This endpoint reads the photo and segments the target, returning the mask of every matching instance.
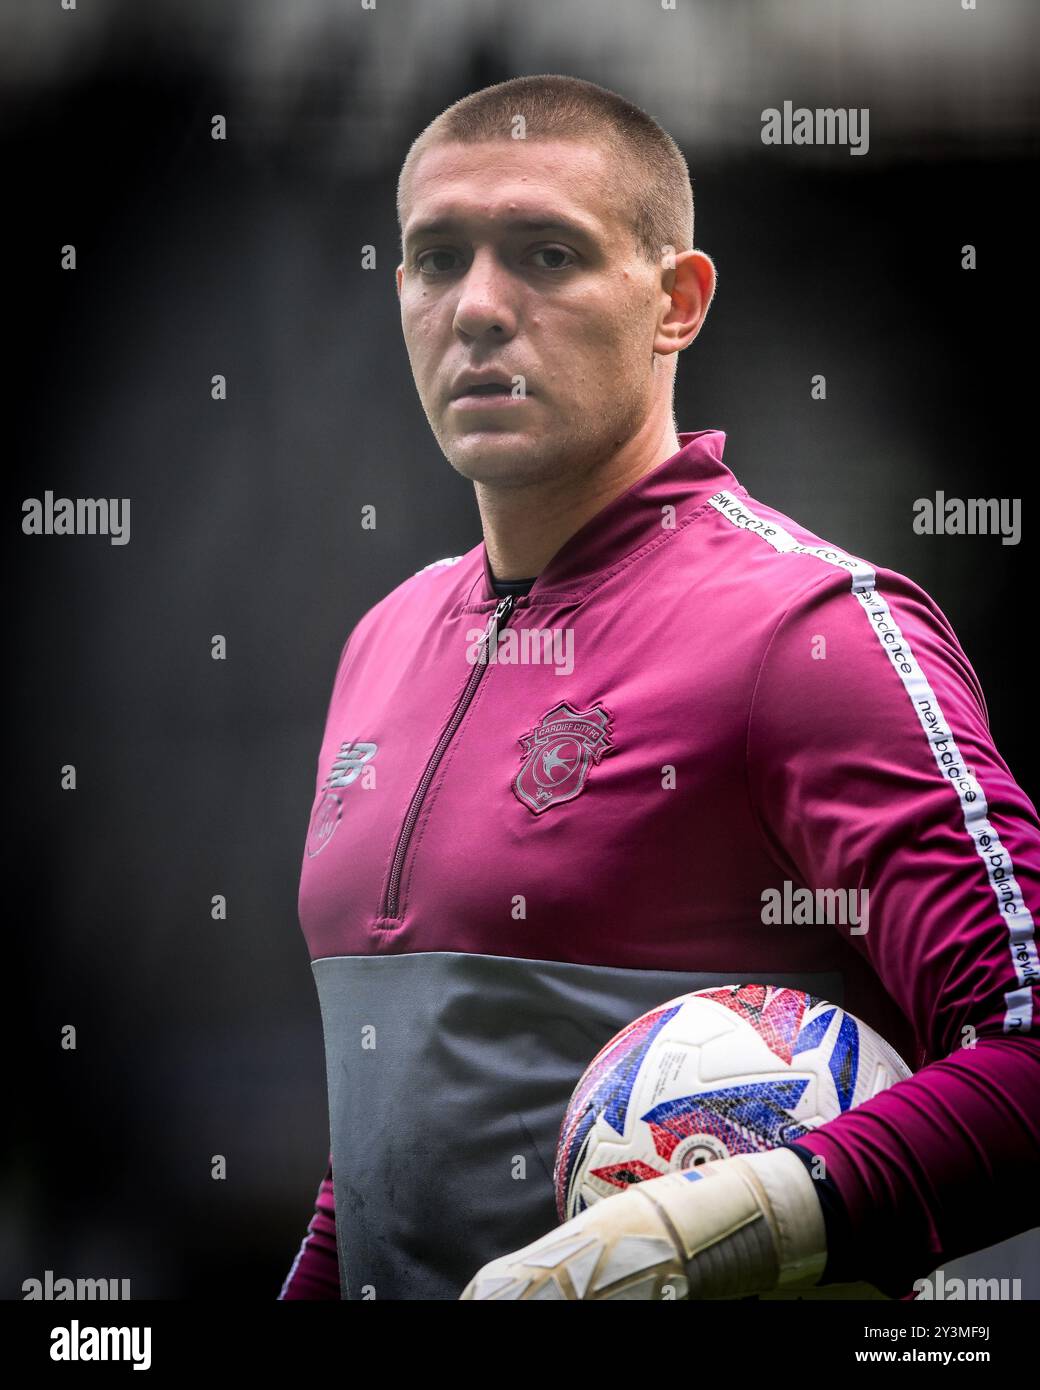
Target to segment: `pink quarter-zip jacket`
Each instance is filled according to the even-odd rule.
[[[760,1135],[822,1157],[848,1223],[847,1269],[897,1298],[943,1262],[1036,1225],[1040,1111],[1036,914],[1040,905],[1040,823],[994,744],[981,687],[944,613],[911,579],[848,554],[748,494],[722,461],[725,434],[707,430],[679,435],[681,449],[587,521],[554,556],[525,597],[496,598],[484,545],[416,572],[360,618],[341,652],[329,706],[302,866],[298,908],[320,1000],[326,1053],[332,1155],[310,1227],[279,1297],[455,1299],[480,1265],[533,1241],[557,1223],[551,1172],[570,1091],[595,1053],[635,1016],[683,992],[736,982],[788,986],[847,1008],[901,1052],[915,1074],[810,1133]],[[809,921],[792,907],[803,889],[849,909]]]

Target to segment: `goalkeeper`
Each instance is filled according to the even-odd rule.
[[[474,93],[441,114],[412,145],[398,184],[403,256],[396,275],[405,344],[429,426],[451,467],[473,482],[484,542],[410,576],[360,619],[342,649],[328,708],[300,883],[300,915],[323,1013],[332,1153],[311,1227],[281,1291],[283,1299],[718,1298],[863,1281],[896,1298],[940,1264],[1035,1226],[1040,1090],[1035,914],[1040,904],[1040,830],[1035,809],[994,746],[980,685],[943,612],[910,579],[852,556],[750,495],[723,460],[725,435],[712,429],[678,434],[672,412],[676,359],[699,333],[716,286],[713,262],[694,247],[690,174],[671,137],[623,98],[575,78],[525,77]],[[753,980],[803,989],[852,1011],[907,1057],[916,1074],[786,1146],[637,1185],[556,1228],[551,1174],[557,1133],[572,1088],[595,1051],[638,1014],[685,991]],[[763,921],[763,894],[791,887],[869,893],[869,930]]]

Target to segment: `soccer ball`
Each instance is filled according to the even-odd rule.
[[[557,1211],[561,1222],[634,1183],[731,1155],[771,1149],[796,1139],[911,1074],[899,1055],[875,1032],[852,1015],[803,991],[762,985],[733,985],[688,993],[668,1001],[628,1024],[593,1058],[573,1092],[560,1130],[554,1172]]]

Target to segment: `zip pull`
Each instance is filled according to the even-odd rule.
[[[516,595],[510,593],[500,600],[491,616],[482,638],[481,648],[478,657],[478,664],[487,665],[492,648],[497,646],[497,635],[503,625],[510,615],[516,602]]]

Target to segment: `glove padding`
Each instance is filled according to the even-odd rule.
[[[536,1299],[553,1300],[738,1298],[782,1289],[807,1288],[817,1283],[827,1262],[824,1220],[811,1175],[790,1150],[777,1150],[723,1159],[639,1183],[592,1206],[523,1249],[484,1265],[465,1288],[460,1299]]]

